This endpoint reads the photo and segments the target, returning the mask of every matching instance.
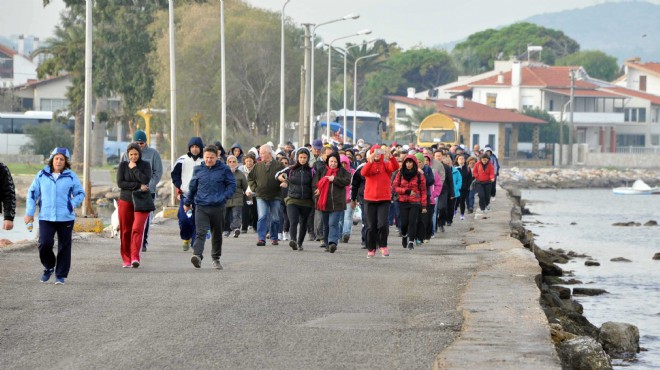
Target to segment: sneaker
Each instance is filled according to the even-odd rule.
[[[212,259],[212,267],[218,270],[222,270],[223,268],[218,259],[214,259],[213,261]]]
[[[40,279],[41,282],[44,283],[48,282],[54,270],[52,269],[45,269]]]
[[[278,240],[272,240],[271,243],[273,245],[277,245],[279,244]]]
[[[278,233],[278,238],[276,239],[280,240],[283,240],[283,233]]]
[[[301,244],[299,245],[298,246],[298,251],[303,251],[303,245]]]
[[[491,210],[490,205],[487,205],[485,211],[486,213],[490,211]]]
[[[230,231],[225,231],[223,234],[224,237],[229,237],[230,233]]]
[[[125,264],[121,267],[126,268],[130,268],[133,266],[130,264]]]
[[[464,214],[461,214],[460,218],[461,220],[465,220],[465,218]]]
[[[196,255],[193,255],[191,258],[191,262],[194,266],[196,268],[200,268],[201,266],[201,260],[200,256]]]
[[[441,232],[445,232],[445,230],[444,226],[440,226],[440,228]]]
[[[189,238],[188,240],[184,240],[183,242],[183,246],[182,247],[184,252],[189,250],[190,248],[190,244],[191,240]]]
[[[258,246],[265,246],[265,244],[266,244],[264,240],[257,240],[259,241],[255,244]]]
[[[334,253],[337,249],[337,244],[333,243],[329,243],[329,247],[328,250],[330,253]]]
[[[65,283],[65,278],[60,277],[56,277],[55,280],[55,285],[64,285]]]
[[[411,242],[408,242],[407,249],[409,250],[413,250],[414,248],[414,244],[411,240]]]
[[[423,244],[427,244],[431,241],[429,239],[425,239],[424,241],[423,239]]]
[[[496,199],[495,196],[493,196],[489,199],[492,201],[494,201]]]
[[[298,245],[297,245],[296,241],[292,240],[289,243],[289,245],[294,251],[298,249]]]
[[[370,258],[375,257],[376,252],[375,248],[374,250],[369,250],[367,254],[367,258]]]
[[[448,221],[446,224],[446,226],[451,226],[452,225],[452,221]]]
[[[146,252],[147,250],[147,246],[145,245],[143,245],[141,249],[142,252]]]
[[[402,244],[403,248],[407,248],[406,247],[408,244],[408,238],[407,236],[403,236],[402,239]]]
[[[474,213],[474,209],[473,208],[469,208],[468,210],[468,214],[470,214]]]
[[[341,242],[344,243],[348,243],[349,239],[350,239],[350,235],[346,234],[345,233],[342,237]]]
[[[310,234],[308,238],[308,241],[316,241],[316,236],[312,234]]]
[[[383,257],[388,257],[389,255],[388,247],[380,247],[380,250]]]
[[[138,268],[140,266],[140,262],[136,260],[134,262],[133,260],[131,264],[133,268]]]
[[[241,232],[241,230],[240,229],[236,229],[235,231],[234,229],[234,238],[238,238]]]
[[[323,243],[322,243],[318,246],[321,248],[326,248],[327,250],[327,246]]]
[[[289,240],[289,234],[288,232],[285,232],[284,231],[283,236],[282,240],[287,241],[285,240]]]

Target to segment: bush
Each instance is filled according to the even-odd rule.
[[[44,123],[37,126],[29,127],[26,130],[26,135],[30,138],[30,142],[20,147],[22,151],[42,155],[48,158],[52,150],[56,147],[67,147],[71,152],[73,145],[73,135],[62,124],[54,122],[49,123]]]

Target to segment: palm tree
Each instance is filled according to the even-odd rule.
[[[416,142],[417,136],[417,131],[422,121],[428,116],[437,112],[433,105],[424,105],[413,108],[411,115],[397,120],[397,123],[404,126],[404,130],[398,131],[394,133],[394,140],[399,141],[399,140],[403,141]]]

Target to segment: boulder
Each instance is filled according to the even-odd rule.
[[[573,288],[573,293],[574,295],[578,295],[595,296],[603,294],[608,293],[607,291],[603,289],[591,288]]]
[[[565,340],[557,345],[557,351],[565,368],[576,369],[612,369],[610,357],[606,353],[600,343],[592,338],[584,336],[580,336]]]
[[[564,341],[568,339],[572,339],[576,337],[574,334],[564,331],[563,327],[560,324],[556,323],[551,323],[550,326],[551,333],[551,337],[554,343],[557,344]]]
[[[112,191],[114,192],[109,192],[105,194],[105,198],[112,200],[119,199],[120,192],[119,194],[118,190],[117,192]]]
[[[91,199],[94,199],[105,198],[105,194],[112,191],[112,186],[93,186],[91,189]]]
[[[542,274],[545,276],[561,276],[563,275],[563,271],[561,268],[554,264],[550,262],[543,260],[539,260],[539,266],[540,266],[542,270]]]
[[[589,257],[588,255],[584,254],[578,254],[578,253],[573,251],[569,251],[567,254],[568,257],[575,258],[585,258]]]
[[[596,261],[594,261],[588,260],[590,261],[585,261],[585,265],[588,266],[600,266],[600,263]]]
[[[563,280],[562,284],[568,285],[583,284],[583,282],[579,280],[575,279],[574,279]]]
[[[631,358],[635,356],[635,354],[640,352],[639,341],[639,331],[637,327],[631,324],[615,322],[606,322],[601,326],[598,340],[602,345],[603,349],[613,358]]]
[[[557,293],[560,299],[570,299],[571,295],[571,289],[565,287],[554,285],[550,287],[549,288]]]
[[[616,226],[622,226],[626,227],[637,226],[641,226],[641,224],[633,221],[629,221],[631,222],[618,222],[611,225]]]
[[[660,251],[659,253],[655,253],[652,259],[655,260],[660,260]]]
[[[658,226],[658,225],[657,221],[653,220],[650,220],[643,225],[645,226]]]
[[[626,258],[622,257],[615,257],[617,258],[613,258],[609,261],[614,262],[632,262],[632,261]]]

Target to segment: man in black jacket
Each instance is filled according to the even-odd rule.
[[[450,200],[454,199],[454,189],[453,180],[452,167],[442,162],[447,154],[443,151],[441,151],[439,156],[444,170],[444,177],[442,190],[437,202],[438,216],[438,225],[441,231],[444,232],[444,227],[448,219],[448,212],[453,212],[453,209],[449,208]],[[435,159],[438,160],[438,154],[434,153]]]
[[[0,208],[1,206],[4,216],[3,230],[13,230],[13,222],[15,215],[16,202],[15,195],[15,189],[13,179],[9,169],[2,163],[0,163],[0,195],[1,199]]]

